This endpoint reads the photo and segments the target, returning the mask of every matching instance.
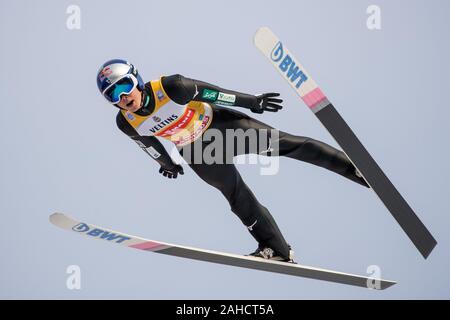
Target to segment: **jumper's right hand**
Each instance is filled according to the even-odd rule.
[[[172,166],[161,166],[160,170],[159,168],[159,173],[163,174],[164,177],[168,177],[170,179],[174,178],[173,179],[177,178],[178,174],[183,175],[184,173],[182,166],[177,164],[173,164]]]
[[[280,104],[284,101],[281,99],[275,97],[280,97],[280,93],[266,93],[256,96],[256,103],[250,109],[252,112],[257,113],[263,113],[264,111],[275,112],[276,112],[282,109],[282,105]]]

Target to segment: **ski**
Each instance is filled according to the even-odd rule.
[[[279,72],[317,117],[341,147],[349,159],[358,169],[368,184],[381,200],[422,255],[426,259],[437,243],[431,234],[374,160],[350,128],[305,69],[271,30],[266,27],[262,27],[255,33],[254,40],[255,45]]]
[[[146,239],[107,229],[90,224],[78,221],[62,213],[55,213],[50,216],[50,222],[55,225],[61,228],[96,239],[100,239],[132,248],[174,256],[220,264],[259,270],[332,282],[349,285],[382,290],[394,285],[397,282],[386,280],[378,279],[311,267],[291,263],[265,260],[261,258],[232,254],[177,245]]]

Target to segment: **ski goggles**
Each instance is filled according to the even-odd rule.
[[[136,88],[137,84],[138,84],[136,79],[132,76],[131,75],[127,75],[115,83],[108,87],[107,87],[103,93],[103,96],[110,102],[114,104],[120,103],[120,99],[123,94],[129,94]]]

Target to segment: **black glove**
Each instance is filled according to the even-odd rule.
[[[169,167],[167,166],[161,166],[160,170],[159,168],[159,173],[162,173],[164,177],[168,177],[170,179],[175,178],[173,179],[177,178],[178,174],[183,175],[184,173],[182,166],[177,164],[173,164],[173,165]]]
[[[276,112],[282,109],[282,105],[279,104],[283,102],[283,100],[281,99],[273,98],[281,95],[278,93],[266,93],[256,96],[257,100],[255,105],[253,105],[250,109],[252,112],[261,114],[265,111],[274,112]]]

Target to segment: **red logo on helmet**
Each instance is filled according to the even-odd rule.
[[[100,81],[103,81],[105,77],[107,77],[112,74],[112,70],[108,67],[106,67],[100,72],[99,77]]]

